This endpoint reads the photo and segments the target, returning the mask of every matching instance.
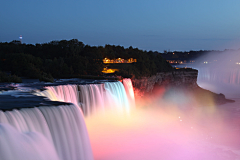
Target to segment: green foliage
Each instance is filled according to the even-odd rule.
[[[117,67],[121,70],[117,74],[127,77],[135,76],[137,77],[150,76],[156,74],[157,72],[168,71],[172,70],[172,67],[162,57],[160,53],[143,51],[133,47],[125,48],[121,46],[105,45],[105,47],[99,46],[98,47],[86,45],[76,39],[68,40],[52,41],[48,43],[32,45],[28,44],[0,43],[0,69],[4,71],[10,71],[15,75],[33,78],[37,78],[42,81],[48,81],[52,82],[53,78],[72,77],[78,77],[84,75],[102,75],[102,71],[105,66],[102,61],[105,57],[110,59],[119,58],[127,59],[132,58],[137,59],[137,62],[127,65],[122,64]]]
[[[4,82],[8,82],[21,83],[22,81],[23,80],[19,77],[15,75],[7,75],[7,74],[0,71],[0,83]]]
[[[48,74],[44,72],[39,76],[39,80],[41,81],[48,82],[52,82],[53,84],[54,80],[54,79],[51,74]]]

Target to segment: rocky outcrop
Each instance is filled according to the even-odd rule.
[[[158,97],[160,92],[158,91],[161,91],[161,96],[164,97],[164,95],[168,95],[170,92],[174,91],[174,93],[178,95],[181,94],[181,95],[186,96],[195,101],[200,105],[209,106],[209,105],[222,104],[230,102],[234,102],[234,101],[226,99],[224,95],[220,93],[221,94],[217,94],[202,88],[197,85],[197,81],[198,71],[193,69],[181,69],[170,72],[166,72],[158,73],[156,75],[149,77],[144,77],[140,79],[132,79],[133,86],[134,88],[134,92],[136,99],[142,98],[143,96],[148,98],[151,97],[151,98]]]
[[[134,90],[136,96],[142,96],[147,94],[151,94],[156,87],[177,87],[181,86],[182,87],[193,88],[198,87],[197,82],[198,71],[193,69],[181,69],[170,72],[162,72],[150,77],[144,77],[140,79],[132,79]]]

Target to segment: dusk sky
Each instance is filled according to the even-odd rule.
[[[132,46],[140,49],[157,51],[170,50],[198,50],[202,49],[211,50],[220,50],[233,48],[236,49],[240,48],[240,0],[147,0],[73,0],[2,0],[0,3],[0,42],[9,42],[13,40],[18,40],[21,34],[23,37],[23,43],[45,43],[53,40],[72,39],[77,39],[85,44],[98,46],[108,44],[120,45],[126,47]]]

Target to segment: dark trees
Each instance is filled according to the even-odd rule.
[[[53,80],[52,76],[55,78],[71,77],[83,75],[101,75],[104,67],[103,60],[104,58],[108,58],[112,59],[119,58],[127,59],[132,58],[137,59],[137,62],[130,65],[124,66],[120,73],[125,74],[135,75],[138,77],[146,76],[150,76],[162,71],[169,71],[173,68],[162,58],[160,54],[156,54],[150,51],[149,52],[140,50],[137,48],[130,47],[126,49],[121,46],[105,45],[105,47],[99,46],[98,47],[86,45],[76,39],[69,40],[53,41],[48,43],[32,45],[33,44],[27,44],[4,43],[0,43],[0,70],[5,71],[10,71],[14,74],[21,76],[32,78],[38,78],[42,80]]]

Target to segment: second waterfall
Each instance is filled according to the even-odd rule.
[[[129,112],[131,107],[135,107],[135,101],[133,89],[131,79],[123,79],[123,85],[120,81],[114,82],[106,82],[98,84],[75,85],[68,85],[50,86],[46,87],[45,86],[46,90],[37,93],[38,96],[44,96],[48,98],[53,101],[60,101],[72,103],[81,108],[85,116],[87,116],[99,111],[103,111],[107,109],[115,109]]]

